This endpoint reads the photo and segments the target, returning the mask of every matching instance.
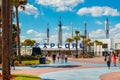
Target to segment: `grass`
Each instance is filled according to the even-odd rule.
[[[23,66],[32,65],[36,65],[40,64],[39,61],[40,60],[22,60],[22,64],[19,64],[18,61],[15,61],[15,65],[19,66]],[[50,60],[46,60],[46,64],[50,64],[52,62]]]
[[[22,63],[22,65],[34,65],[39,64],[39,60],[23,60]]]
[[[37,76],[30,75],[18,74],[14,74],[12,79],[10,80],[41,80],[41,78]]]

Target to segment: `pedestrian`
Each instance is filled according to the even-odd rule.
[[[110,69],[111,63],[111,55],[108,53],[106,57],[106,61],[107,63],[108,69]]]
[[[118,61],[120,65],[120,52],[118,55]]]
[[[120,51],[118,54],[118,58],[119,68],[120,70]]]
[[[113,55],[113,63],[116,68],[116,61],[117,57],[115,53]]]
[[[11,70],[13,68],[14,71],[15,69],[15,59],[13,58],[11,62]]]
[[[105,56],[104,61],[106,61],[106,59],[107,53],[105,51],[104,58]]]
[[[62,53],[60,56],[61,62],[61,64],[64,63],[64,55]]]
[[[59,64],[59,62],[60,54],[58,52],[57,56],[57,60]]]
[[[67,63],[68,57],[66,53],[65,56],[65,63]]]
[[[55,64],[56,57],[55,52],[52,56],[53,63]]]

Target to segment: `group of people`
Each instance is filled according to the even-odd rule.
[[[62,54],[58,53],[56,56],[55,52],[52,56],[52,60],[55,65],[55,62],[63,64],[61,63],[67,63],[68,59],[68,58],[67,54]]]
[[[120,62],[120,53],[117,55],[113,53],[113,55],[109,53],[105,55],[105,60],[107,63],[108,68],[110,69],[111,64],[112,60],[115,67],[118,66],[116,64],[118,59],[119,64]]]

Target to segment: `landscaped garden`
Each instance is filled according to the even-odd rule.
[[[21,57],[22,59],[22,64],[19,64],[17,57],[16,57],[15,61],[15,65],[18,66],[22,66],[35,65],[39,65],[40,63],[40,57],[36,56],[23,56]],[[51,61],[47,59],[46,60],[46,64],[52,63],[51,62]]]

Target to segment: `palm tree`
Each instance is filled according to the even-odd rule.
[[[66,42],[68,42],[69,46],[69,53],[70,51],[70,43],[74,42],[73,41],[73,39],[72,38],[68,38],[67,37]]]
[[[90,42],[86,45],[89,47],[89,51],[88,52],[91,56],[92,58],[94,55],[92,52],[91,47],[94,46],[94,42]]]
[[[9,58],[11,51],[12,47],[11,49],[12,35],[11,37],[12,28],[10,24],[11,24],[11,20],[10,22],[11,18],[11,14],[10,7],[11,9],[10,0],[2,0],[2,80],[10,80],[9,76],[10,72],[10,61],[9,63],[10,59]]]
[[[104,44],[100,41],[98,42],[99,48],[99,55],[100,57],[101,47],[101,46]]]
[[[95,52],[96,50],[95,55],[97,55],[97,46],[99,42],[100,41],[96,40],[94,42],[96,46],[95,50],[96,48]]]
[[[17,40],[18,44],[18,50],[19,62],[21,65],[21,60],[20,47],[20,33],[19,22],[18,11],[18,7],[21,5],[25,5],[27,2],[27,0],[19,0],[21,1],[16,1],[11,3],[15,6],[16,12],[16,17],[17,29],[17,38],[18,42]],[[24,6],[22,6],[23,10],[25,9]]]
[[[16,44],[17,40],[16,41],[17,33],[17,25],[16,24],[12,24],[12,42],[13,48],[16,48]]]
[[[91,49],[92,46],[94,46],[94,42],[91,42],[89,43],[90,47],[90,52],[92,52]]]
[[[80,40],[80,38],[78,34],[81,32],[79,30],[75,30],[76,37],[75,35],[74,38],[75,42],[76,40],[76,51],[78,54],[78,40]]]
[[[83,47],[83,55],[84,53],[85,47],[84,43],[85,45],[84,39],[85,41],[86,36],[84,35],[79,36],[82,38],[82,42],[83,46],[82,49]]]
[[[87,50],[88,52],[87,53],[90,53],[90,44],[89,44],[91,40],[90,39],[85,39],[84,43],[85,43],[86,49],[88,49],[88,50]],[[89,49],[88,48],[89,48]],[[88,50],[89,50],[89,51]]]

